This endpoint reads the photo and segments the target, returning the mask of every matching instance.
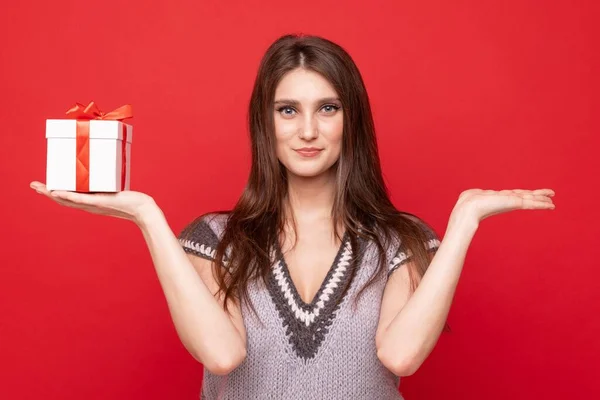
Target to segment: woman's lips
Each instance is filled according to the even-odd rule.
[[[304,149],[296,149],[295,151],[299,154],[304,157],[313,157],[319,154],[322,150],[323,149],[306,148],[302,148]]]

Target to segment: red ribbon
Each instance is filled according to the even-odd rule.
[[[125,105],[107,113],[102,112],[92,100],[87,106],[77,103],[70,109],[66,113],[69,118],[76,119],[76,191],[81,192],[89,192],[89,121],[93,119],[100,120],[116,120],[120,121],[133,117],[132,109],[132,105]],[[126,168],[127,156],[126,158],[127,127],[122,123],[122,157],[121,180],[121,190],[125,190]]]

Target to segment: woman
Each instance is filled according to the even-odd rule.
[[[188,225],[177,239],[151,196],[129,190],[115,194],[50,193],[39,181],[31,186],[58,203],[96,213],[130,219],[140,227],[148,246],[179,337],[192,355],[205,366],[202,398],[246,399],[251,398],[294,399],[403,399],[398,391],[399,377],[413,374],[431,352],[444,326],[469,244],[481,221],[488,216],[519,209],[553,209],[553,190],[467,190],[461,194],[450,216],[443,242],[425,222],[414,215],[398,211],[390,201],[382,177],[370,107],[365,87],[355,63],[341,47],[321,37],[286,35],[272,44],[261,62],[250,103],[249,122],[252,150],[252,164],[248,183],[233,211],[205,214]]]

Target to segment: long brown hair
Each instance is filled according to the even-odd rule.
[[[334,233],[341,241],[341,234],[336,227],[343,226],[348,234],[353,249],[358,249],[358,238],[374,241],[379,253],[379,267],[358,295],[381,273],[387,273],[388,261],[386,249],[395,236],[412,257],[414,264],[410,264],[411,291],[415,289],[419,278],[424,275],[432,256],[424,245],[430,237],[424,231],[431,228],[413,214],[398,211],[390,200],[382,175],[372,114],[366,89],[358,69],[348,53],[341,46],[318,36],[286,35],[276,40],[268,49],[260,64],[249,104],[248,125],[251,142],[252,161],[249,177],[245,188],[233,210],[226,212],[229,216],[215,255],[217,279],[220,289],[225,295],[225,310],[229,298],[249,300],[247,286],[250,279],[261,278],[266,285],[272,262],[271,253],[284,230],[286,216],[283,211],[287,195],[287,172],[276,156],[273,111],[275,90],[284,75],[298,68],[314,71],[327,79],[337,92],[344,111],[342,147],[339,159],[335,165],[335,198],[332,211]],[[361,254],[354,251],[350,283],[354,277]],[[232,249],[226,257],[226,248]]]

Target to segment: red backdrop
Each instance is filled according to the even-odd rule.
[[[105,111],[130,102],[135,108],[131,188],[153,195],[176,232],[200,212],[230,207],[242,190],[248,172],[249,154],[245,122],[246,108],[258,63],[268,45],[283,33],[300,32],[324,35],[347,48],[361,69],[372,101],[386,178],[398,208],[421,215],[443,235],[450,212],[461,190],[474,187],[501,189],[550,187],[556,191],[556,211],[519,211],[484,220],[472,243],[449,317],[453,333],[442,335],[435,350],[416,374],[403,380],[400,388],[407,399],[588,399],[600,396],[596,383],[599,358],[598,285],[598,119],[592,119],[593,105],[598,112],[598,48],[597,8],[589,1],[436,1],[351,3],[311,1],[297,3],[266,1],[80,2],[75,1],[16,1],[1,6],[0,115],[1,119],[2,235],[0,294],[0,399],[155,399],[198,398],[202,369],[179,343],[142,236],[134,224],[63,208],[29,190],[28,182],[45,178],[44,119],[61,117],[74,102],[96,101]]]

